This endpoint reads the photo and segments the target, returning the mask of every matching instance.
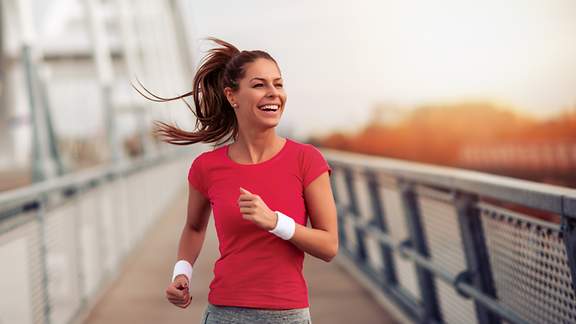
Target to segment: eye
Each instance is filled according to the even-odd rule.
[[[264,86],[263,85],[262,83],[257,83],[259,84],[255,84],[253,87],[255,88]]]
[[[276,87],[281,88],[283,88],[283,84],[281,83],[277,84],[276,83]]]

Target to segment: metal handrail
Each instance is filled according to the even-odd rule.
[[[50,179],[24,187],[2,192],[0,192],[0,220],[8,216],[1,210],[22,206],[35,201],[43,194],[66,189],[71,187],[78,186],[103,179],[133,172],[149,166],[156,165],[183,155],[188,152],[183,149],[175,149],[161,155],[139,157],[133,160],[126,160],[114,164],[98,166],[81,171]]]
[[[406,161],[395,159],[324,149],[322,151],[327,159],[335,165],[344,165],[384,172],[393,176],[410,181],[426,184],[439,185],[456,190],[473,191],[484,196],[501,199],[537,209],[557,213],[576,218],[576,189],[557,186],[473,171]]]
[[[330,150],[321,150],[335,171],[340,172],[345,181],[338,184],[332,177],[340,219],[353,226],[352,232],[340,227],[340,237],[344,242],[343,252],[354,260],[359,268],[396,304],[416,321],[431,322],[441,322],[443,317],[433,279],[437,278],[449,284],[461,298],[474,300],[476,307],[476,320],[480,323],[490,323],[505,320],[512,323],[528,323],[517,311],[494,296],[491,268],[487,263],[487,245],[483,235],[476,235],[482,228],[475,228],[480,223],[479,208],[493,212],[506,214],[523,222],[529,222],[537,227],[562,233],[567,253],[566,260],[573,278],[576,278],[576,190],[572,189],[472,171],[430,165],[387,158]],[[430,257],[428,245],[422,227],[422,220],[415,196],[425,197],[451,205],[457,212],[457,218],[463,242],[462,252],[466,257],[467,268],[458,273],[448,271]],[[359,209],[356,177],[361,177],[368,190],[377,190],[370,186],[393,182],[399,189],[399,195],[402,202],[409,232],[408,238],[402,241],[395,240],[389,233],[395,231],[374,220],[389,217],[383,213],[378,192],[372,192],[370,198],[372,206],[369,211]],[[398,290],[394,277],[395,265],[391,258],[391,252],[415,265],[419,289],[423,294],[421,304],[405,294],[406,290]],[[560,215],[561,224],[552,223],[501,208],[494,207],[481,201],[477,197],[483,197]],[[365,241],[366,233],[381,244],[381,252],[384,258],[383,273],[379,274],[370,264]],[[355,236],[356,249],[350,250],[346,243],[349,235]],[[339,202],[339,191],[349,198]],[[367,212],[374,215],[361,215]],[[348,226],[340,222],[341,227]]]

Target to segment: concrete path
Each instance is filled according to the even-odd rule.
[[[186,200],[186,190],[183,190],[161,219],[150,229],[145,240],[138,245],[125,263],[121,273],[99,296],[92,307],[79,318],[81,322],[89,324],[153,324],[163,323],[176,324],[183,323],[188,324],[199,323],[203,311],[207,304],[208,285],[212,279],[213,265],[218,256],[218,245],[212,220],[209,225],[209,229],[201,254],[196,262],[191,291],[194,298],[191,305],[186,309],[175,307],[164,298],[164,291],[169,282],[176,257],[177,246],[181,230],[185,220]],[[304,274],[309,286],[312,318],[314,324],[371,324],[396,323],[374,299],[335,261],[327,263],[306,254],[304,266]]]

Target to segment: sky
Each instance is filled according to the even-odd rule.
[[[272,3],[258,0],[238,1],[191,1],[192,33],[197,61],[211,45],[202,38],[210,36],[221,38],[243,49],[262,49],[268,51],[280,64],[288,99],[281,126],[292,129],[297,136],[322,135],[338,130],[353,131],[370,121],[373,106],[378,103],[396,110],[409,110],[426,103],[448,103],[469,100],[490,100],[500,104],[513,106],[525,113],[545,118],[576,104],[576,2],[571,0],[438,0],[328,1],[324,0],[310,1],[297,0]]]

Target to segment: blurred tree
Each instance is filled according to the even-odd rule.
[[[462,153],[465,148],[474,147],[482,147],[484,152],[492,153],[505,147],[527,147],[527,144],[537,144],[557,147],[557,143],[576,143],[576,107],[566,110],[561,114],[546,120],[539,120],[522,114],[512,107],[486,102],[459,102],[461,103],[427,105],[421,106],[393,122],[383,116],[386,105],[377,105],[374,110],[374,114],[369,124],[355,134],[346,134],[339,132],[315,140],[321,146],[342,150],[441,165],[460,167],[470,167],[462,162]],[[542,170],[541,178],[547,181],[558,183],[549,173]],[[567,169],[564,161],[562,172],[576,168],[576,160],[571,167]],[[506,174],[506,168],[502,166],[487,171],[499,170]],[[549,149],[552,159],[556,157],[554,149]],[[509,174],[515,176],[520,175],[515,172]],[[510,170],[515,166],[506,165]]]

